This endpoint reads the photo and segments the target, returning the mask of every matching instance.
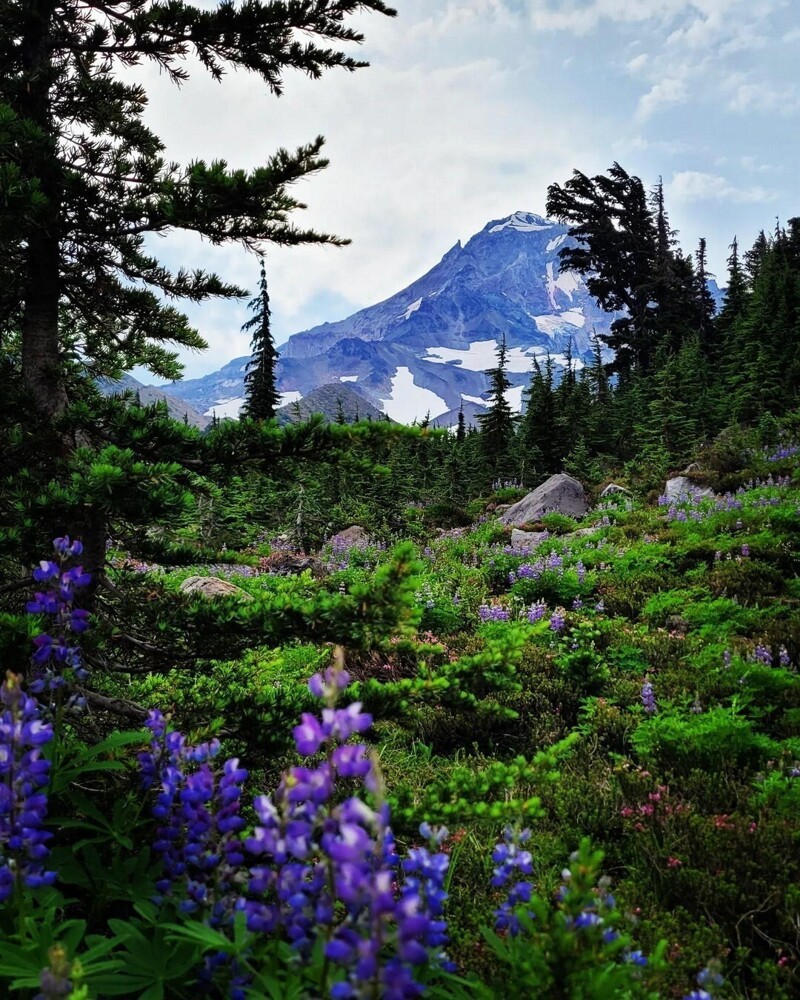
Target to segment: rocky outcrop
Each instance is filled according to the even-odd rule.
[[[703,499],[716,497],[714,491],[708,487],[701,487],[692,482],[687,476],[679,476],[669,479],[666,483],[664,491],[664,496],[671,502],[677,502],[688,499]]]
[[[551,477],[514,505],[500,517],[501,522],[518,527],[526,523],[539,519],[543,514],[555,511],[571,517],[581,517],[590,509],[581,482],[562,472]]]
[[[241,588],[225,580],[215,577],[193,576],[187,578],[180,584],[179,592],[189,595],[199,595],[206,598],[227,597],[233,596],[248,602],[253,600],[252,596]]]

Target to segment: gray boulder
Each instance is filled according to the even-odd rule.
[[[339,532],[331,538],[331,543],[334,547],[340,548],[365,547],[370,544],[370,539],[366,530],[362,527],[358,525],[353,525]]]
[[[666,482],[664,494],[668,501],[673,502],[679,502],[688,498],[706,499],[715,497],[714,491],[708,487],[699,487],[686,476],[678,476],[670,479]]]
[[[532,548],[540,543],[550,537],[548,531],[538,532],[528,532],[514,528],[511,533],[511,545],[515,547],[525,547]]]
[[[243,589],[228,581],[215,577],[192,576],[185,579],[179,586],[179,592],[189,595],[199,595],[206,598],[226,597],[233,596],[248,602],[252,601],[253,597]]]
[[[590,509],[582,486],[579,481],[566,474],[562,473],[552,476],[499,517],[501,522],[518,527],[528,522],[536,520],[546,513],[554,511],[573,517],[581,517]]]

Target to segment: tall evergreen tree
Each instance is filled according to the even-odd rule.
[[[180,312],[160,297],[200,301],[211,296],[237,297],[241,290],[204,271],[169,271],[145,248],[146,237],[181,229],[198,233],[214,244],[233,242],[257,249],[263,241],[343,243],[334,236],[294,227],[287,218],[301,204],[288,193],[291,183],[324,167],[321,137],[291,153],[282,149],[254,171],[231,170],[224,161],[195,162],[185,168],[164,161],[164,144],[143,122],[147,95],[142,85],[119,71],[152,61],[170,81],[181,85],[188,78],[187,61],[191,55],[218,81],[229,68],[256,73],[272,93],[281,93],[284,70],[296,68],[315,78],[332,66],[353,70],[365,64],[328,45],[362,40],[361,34],[345,22],[363,9],[394,14],[381,0],[323,0],[313,3],[255,0],[239,5],[220,0],[210,5],[162,0],[30,0],[2,4],[0,42],[0,185],[3,304],[20,303],[22,373],[35,409],[48,421],[65,411],[69,398],[61,332],[66,321],[84,329],[83,342],[73,346],[75,363],[88,364],[101,359],[108,375],[142,364],[160,376],[177,377],[180,369],[165,343],[202,348],[203,341]],[[8,308],[0,321],[13,320]]]
[[[716,304],[709,288],[709,279],[713,277],[708,271],[707,262],[707,244],[705,238],[700,238],[695,257],[696,262],[695,275],[695,295],[697,318],[696,328],[701,348],[707,356],[712,357],[716,355],[714,339],[714,315],[716,311]]]
[[[744,312],[746,306],[748,294],[748,285],[739,255],[738,241],[735,236],[729,248],[731,252],[728,258],[728,280],[723,305],[716,319],[717,329],[721,340],[725,340],[732,325]]]
[[[642,181],[627,172],[615,162],[606,175],[590,178],[576,170],[563,187],[555,183],[548,188],[547,214],[574,226],[571,234],[579,245],[560,250],[560,270],[574,270],[584,276],[588,290],[605,310],[622,313],[611,324],[610,333],[603,338],[615,352],[614,369],[624,377],[634,368],[648,372],[656,346],[655,301],[653,297],[656,278],[656,263],[659,235]]]
[[[259,292],[249,305],[253,315],[242,327],[243,331],[252,333],[251,347],[252,356],[248,364],[244,379],[246,401],[243,408],[243,415],[258,420],[268,420],[273,418],[280,401],[280,395],[276,388],[276,376],[275,369],[278,355],[270,329],[270,309],[264,257],[262,255],[261,260]]]
[[[459,408],[456,435],[456,440],[459,445],[465,440],[466,434],[465,419],[463,407],[463,398]]]
[[[759,233],[751,249],[745,252],[744,257],[744,261],[745,269],[751,283],[757,278],[763,260],[769,249],[769,241],[763,228]]]
[[[510,474],[509,461],[513,438],[514,426],[514,416],[507,397],[511,384],[507,374],[507,349],[504,336],[497,348],[497,365],[486,372],[490,382],[487,412],[479,415],[480,433],[485,462],[492,479]]]
[[[525,468],[529,475],[528,482],[532,481],[537,473],[550,474],[559,470],[561,456],[559,450],[554,391],[554,368],[552,359],[548,352],[543,369],[538,359],[534,356],[530,383],[524,393],[525,406],[519,431],[521,448],[525,457]]]

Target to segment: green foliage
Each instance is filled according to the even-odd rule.
[[[632,935],[624,931],[624,919],[608,889],[608,880],[598,881],[603,852],[592,850],[589,840],[584,839],[570,861],[563,889],[554,900],[541,892],[535,894],[528,904],[518,906],[516,912],[520,925],[519,934],[501,937],[492,930],[484,929],[484,937],[500,965],[496,987],[520,996],[543,996],[587,1000],[611,1000],[618,997],[655,999],[661,995],[657,988],[659,973],[665,966],[666,942],[660,942],[651,955],[643,959],[638,949],[634,952]],[[576,921],[586,920],[587,916],[596,922],[576,925]],[[612,927],[617,935],[610,939],[606,933]]]
[[[602,640],[602,633],[595,623],[584,621],[569,629],[561,643],[561,650],[555,659],[559,667],[582,695],[592,695],[600,692],[609,678],[610,670],[604,655],[599,646]]]
[[[701,768],[711,773],[745,769],[754,769],[779,752],[779,747],[775,742],[757,731],[752,722],[734,708],[717,706],[706,711],[687,715],[672,712],[657,715],[642,722],[631,737],[632,744],[642,759],[652,763],[660,770],[684,774],[694,768]]]

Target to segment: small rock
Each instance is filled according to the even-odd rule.
[[[358,525],[352,525],[333,536],[330,541],[334,547],[339,548],[365,547],[370,544],[370,539],[366,530],[362,527]]]
[[[501,522],[518,527],[528,522],[538,520],[544,513],[555,511],[573,517],[581,517],[590,509],[581,482],[566,474],[562,473],[552,476],[521,500],[511,506],[500,518]]]
[[[679,615],[671,615],[666,620],[666,626],[669,631],[678,635],[685,635],[689,628],[689,623],[686,619]]]
[[[515,547],[527,547],[531,548],[550,537],[548,531],[536,532],[529,532],[514,528],[511,533],[511,545]]]
[[[627,489],[614,483],[610,483],[604,488],[600,494],[600,498],[604,498],[614,494],[620,494],[630,495],[630,491]]]
[[[204,597],[209,598],[235,596],[245,601],[254,601],[252,595],[236,585],[216,577],[191,576],[185,579],[179,586],[179,592],[191,595],[198,594]]]
[[[603,526],[596,525],[594,526],[589,526],[577,529],[560,537],[563,540],[585,537],[593,535],[604,529]]]
[[[270,573],[277,575],[296,575],[308,570],[317,578],[326,574],[323,563],[316,557],[299,553],[275,551],[261,561],[261,566]]]

